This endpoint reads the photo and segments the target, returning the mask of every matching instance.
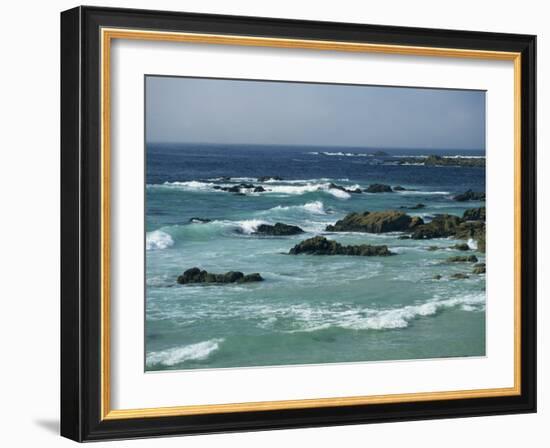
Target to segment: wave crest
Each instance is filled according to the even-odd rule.
[[[172,366],[193,360],[202,360],[206,359],[214,352],[219,349],[220,344],[225,340],[222,338],[218,339],[213,339],[189,345],[151,352],[146,355],[146,365],[150,367],[157,365]]]
[[[165,249],[174,245],[174,241],[171,235],[161,230],[156,230],[151,232],[147,232],[146,237],[146,250],[160,250]]]

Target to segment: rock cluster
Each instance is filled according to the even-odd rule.
[[[278,236],[286,236],[298,234],[305,232],[299,227],[294,225],[290,225],[278,222],[273,225],[267,224],[263,224],[259,225],[254,233],[263,235]]]
[[[423,224],[423,220],[418,217],[412,217],[403,212],[391,210],[389,211],[371,212],[367,211],[360,213],[351,213],[342,219],[338,221],[333,225],[328,225],[326,228],[327,231],[346,231],[357,232],[380,233],[395,231],[409,231],[414,228]]]
[[[375,183],[375,184],[368,185],[370,186],[364,190],[366,191],[364,192],[371,193],[376,193],[393,192],[392,188],[388,185]]]
[[[294,255],[304,254],[315,255],[340,255],[363,256],[388,256],[393,254],[386,245],[382,245],[378,246],[365,244],[361,245],[356,245],[344,246],[337,242],[321,236],[317,236],[303,241],[295,246],[290,250],[289,254]]]
[[[187,270],[181,275],[177,277],[177,284],[218,283],[243,283],[263,281],[263,279],[259,273],[254,273],[246,275],[238,271],[232,271],[222,274],[217,274],[209,273],[205,270],[202,270],[197,267],[192,268]]]
[[[463,202],[472,200],[475,201],[485,201],[486,197],[485,192],[474,192],[474,191],[470,189],[465,192],[457,195],[452,198],[456,201]]]

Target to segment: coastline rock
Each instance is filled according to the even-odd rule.
[[[477,263],[478,261],[477,257],[475,255],[471,255],[469,256],[457,256],[449,257],[446,261],[450,263],[459,263],[470,262]]]
[[[416,226],[411,236],[412,239],[426,239],[446,237],[454,235],[458,227],[462,223],[462,219],[454,215],[443,214],[439,215],[436,215],[432,221],[428,223]]]
[[[365,244],[361,245],[356,245],[344,246],[337,242],[321,236],[317,236],[303,241],[292,248],[288,253],[292,255],[304,254],[315,255],[340,255],[363,256],[388,256],[393,254],[386,245],[382,245],[378,246]]]
[[[405,191],[407,190],[403,187],[399,185],[393,187],[393,191]]]
[[[404,157],[399,159],[398,163],[402,165],[407,164],[421,165],[435,167],[444,167],[448,166],[459,167],[485,167],[485,158],[473,157],[444,157],[437,155],[430,155],[426,157]]]
[[[426,207],[425,204],[419,203],[413,206],[401,206],[400,209],[408,209],[413,210],[422,209]]]
[[[266,191],[262,186],[258,186],[254,188],[253,191],[255,193],[261,192],[265,192]]]
[[[473,270],[472,272],[475,274],[485,274],[486,272],[486,264],[484,263],[478,263],[474,265]]]
[[[455,236],[459,239],[472,239],[476,240],[477,244],[477,250],[481,252],[485,252],[485,237],[486,227],[484,222],[480,221],[468,221],[460,224],[456,230]]]
[[[254,233],[257,234],[267,235],[274,236],[285,236],[299,234],[304,232],[300,227],[293,225],[289,225],[282,223],[278,222],[273,225],[267,224],[263,224],[259,225]]]
[[[334,225],[328,225],[325,231],[346,231],[357,232],[380,233],[395,231],[408,231],[412,228],[423,224],[422,218],[416,217],[412,218],[408,215],[400,211],[388,210],[390,211],[370,212],[366,211],[362,213],[351,213],[341,220],[337,221]]]
[[[372,193],[376,193],[393,192],[391,186],[384,184],[371,184],[366,190],[365,188],[365,192]]]
[[[177,283],[180,284],[214,283],[244,283],[262,281],[264,280],[259,273],[254,273],[246,275],[238,271],[232,271],[222,274],[217,274],[209,273],[205,270],[202,270],[196,267],[194,267],[187,270],[181,275],[177,277]]]
[[[207,218],[193,217],[191,218],[190,218],[188,222],[191,223],[202,224],[211,222],[212,220]]]
[[[466,209],[463,215],[463,219],[467,221],[485,221],[486,219],[486,207],[480,207],[478,208]]]
[[[484,192],[475,192],[470,189],[465,192],[457,195],[453,197],[453,200],[461,202],[472,200],[477,201],[485,201],[486,196]]]
[[[450,276],[451,279],[468,279],[469,277],[469,276],[463,273],[455,273]]]

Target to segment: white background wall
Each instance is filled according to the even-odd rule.
[[[59,11],[77,6],[76,2],[59,0],[46,2],[30,1],[6,2],[2,5],[0,91],[0,193],[1,197],[0,240],[1,279],[0,284],[0,423],[0,439],[4,446],[69,446],[72,442],[58,437],[59,365]],[[324,446],[351,444],[390,447],[403,445],[446,448],[487,445],[508,447],[525,445],[535,447],[548,446],[550,438],[550,396],[544,377],[548,370],[548,352],[543,356],[550,337],[541,324],[550,318],[543,301],[550,291],[547,263],[550,243],[543,230],[550,222],[550,207],[544,196],[549,188],[550,157],[545,153],[546,127],[550,120],[548,89],[546,85],[550,56],[546,39],[550,34],[549,9],[544,1],[479,1],[463,0],[459,2],[394,0],[385,2],[354,1],[286,0],[200,0],[112,1],[86,2],[97,5],[290,18],[538,34],[538,47],[539,297],[539,413],[535,415],[493,417],[295,430],[119,442],[108,446],[167,446],[212,447],[297,446],[301,444]]]

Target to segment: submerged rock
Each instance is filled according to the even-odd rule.
[[[430,246],[426,249],[429,251],[435,251],[441,249],[441,247],[437,246]]]
[[[459,243],[452,246],[451,245],[451,249],[452,249],[463,251],[467,251],[471,249],[467,243]]]
[[[426,207],[425,204],[419,203],[415,204],[417,205],[409,206],[402,206],[399,208],[404,209],[408,209],[413,210],[422,209]]]
[[[474,191],[470,189],[465,192],[461,194],[459,194],[453,197],[453,200],[462,202],[471,200],[478,201],[485,201],[486,197],[485,192],[474,192]]]
[[[435,280],[440,280],[442,277],[442,275],[438,274],[435,275],[431,278]]]
[[[265,192],[266,191],[262,186],[258,186],[254,188],[253,191],[255,193],[261,192]]]
[[[283,236],[299,234],[304,232],[300,227],[293,225],[289,225],[282,223],[278,222],[273,225],[267,224],[263,224],[259,225],[254,233],[258,234],[276,236]]]
[[[254,273],[246,275],[238,271],[232,271],[222,274],[217,274],[209,273],[205,270],[202,270],[196,267],[187,270],[181,275],[177,277],[177,284],[218,283],[242,283],[263,281],[263,279],[259,273]]]
[[[455,273],[450,276],[451,279],[468,279],[469,277],[469,276],[463,273]]]
[[[446,261],[451,263],[460,262],[470,262],[477,263],[478,261],[477,257],[474,255],[470,255],[468,256],[457,256],[449,257]]]
[[[195,217],[193,217],[189,219],[189,223],[198,223],[202,224],[203,223],[208,223],[212,221],[211,219],[205,218]]]
[[[352,189],[348,189],[343,186],[332,183],[330,183],[328,187],[330,189],[335,189],[346,192],[347,193],[362,193],[362,190],[359,188]]]
[[[400,185],[398,185],[393,187],[393,191],[406,191],[406,189]]]
[[[485,274],[486,272],[486,264],[484,263],[478,263],[474,265],[473,270],[472,272],[475,274]]]
[[[393,192],[391,186],[384,184],[380,184],[374,183],[376,184],[371,184],[366,190],[365,188],[365,192],[372,193],[374,193]]]
[[[478,220],[485,221],[486,219],[486,207],[480,207],[478,208],[466,209],[463,215],[463,219],[467,221],[480,221]]]
[[[390,210],[389,211],[371,212],[366,211],[362,213],[351,213],[341,220],[337,221],[334,225],[328,225],[326,228],[327,231],[346,231],[357,232],[380,233],[395,231],[407,231],[423,223],[422,219],[418,217],[413,218],[402,212]]]
[[[344,246],[337,242],[321,236],[317,236],[303,241],[292,248],[288,253],[292,255],[304,254],[315,255],[340,255],[363,256],[388,256],[393,254],[386,245],[382,245],[378,246],[365,244],[361,245],[356,245]]]

